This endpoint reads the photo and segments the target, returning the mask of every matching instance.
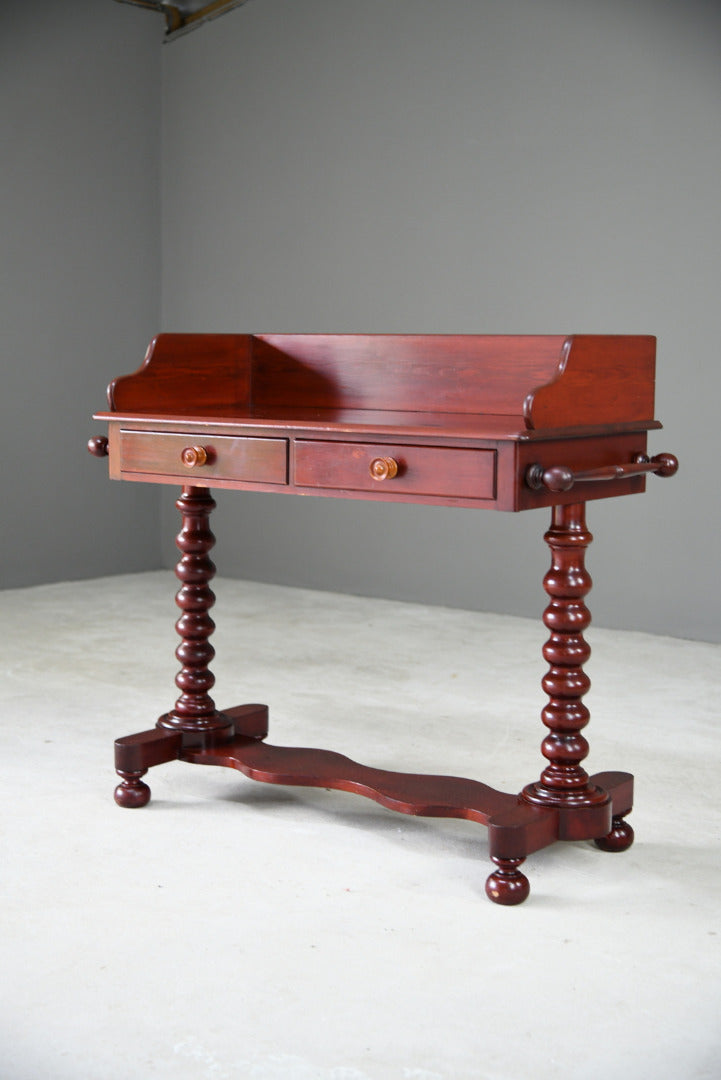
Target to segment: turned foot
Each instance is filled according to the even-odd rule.
[[[150,800],[151,794],[150,787],[140,779],[148,770],[144,769],[140,771],[128,772],[117,770],[122,779],[121,783],[115,788],[114,795],[115,800],[118,805],[125,808],[139,808],[147,805]]]
[[[529,895],[530,887],[528,879],[517,869],[525,858],[507,859],[492,856],[492,860],[498,868],[487,879],[485,888],[487,895],[491,901],[506,906],[521,904]]]
[[[612,820],[612,830],[605,836],[594,840],[595,845],[600,849],[604,851],[615,852],[620,852],[627,849],[632,845],[634,838],[634,831],[631,825],[619,816],[614,816]]]

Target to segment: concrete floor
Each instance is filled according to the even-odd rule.
[[[636,774],[635,845],[625,854],[604,854],[588,843],[559,844],[526,860],[532,896],[519,908],[497,908],[483,896],[489,866],[485,829],[472,823],[403,817],[350,794],[257,785],[234,771],[170,763],[150,771],[153,802],[144,810],[121,810],[113,804],[112,740],[151,725],[174,701],[174,577],[161,572],[1,593],[4,630],[1,694],[3,734],[0,1067],[1,1080],[118,1080],[129,1077],[181,1080],[488,1080],[720,1078],[721,1074],[718,728],[721,647],[592,628],[590,770],[625,769]],[[541,645],[546,635],[540,622],[229,581],[216,582],[216,702],[223,708],[251,700],[270,703],[272,742],[330,747],[379,768],[464,774],[515,791],[540,772]]]

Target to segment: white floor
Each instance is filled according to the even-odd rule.
[[[518,908],[495,907],[483,895],[489,866],[485,829],[472,823],[403,817],[347,793],[260,786],[233,771],[170,763],[150,771],[153,802],[143,810],[120,810],[113,802],[112,740],[150,726],[174,701],[174,576],[158,573],[0,593],[4,629],[0,686],[3,736],[0,943],[0,1077],[4,1080],[119,1080],[127,1078],[295,1080],[566,1080],[679,1080],[721,1077],[719,799],[721,647],[592,628],[590,770],[623,769],[636,773],[635,845],[625,854],[604,854],[588,843],[556,845],[526,860],[532,896]],[[540,622],[220,580],[216,585],[216,700],[220,708],[257,700],[271,705],[271,742],[325,746],[377,767],[468,775],[513,791],[540,773],[542,643],[546,634]]]

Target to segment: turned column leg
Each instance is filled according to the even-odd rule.
[[[608,806],[610,800],[607,792],[591,783],[582,763],[589,751],[589,745],[582,732],[591,716],[582,699],[590,687],[590,680],[582,668],[590,655],[590,648],[582,635],[592,619],[584,600],[593,583],[585,567],[585,552],[592,539],[585,522],[585,503],[554,506],[551,527],[544,537],[552,552],[552,565],[544,579],[544,587],[550,599],[542,619],[551,634],[542,651],[550,666],[541,683],[550,700],[541,713],[549,732],[542,744],[542,752],[548,762],[539,780],[524,789],[524,798],[534,804],[559,808],[578,809]],[[587,836],[600,835],[599,826],[603,827],[603,814],[586,815]],[[565,838],[583,838],[583,825],[568,833]],[[610,809],[605,826],[610,826]]]
[[[215,682],[208,665],[215,653],[208,640],[215,627],[208,611],[216,599],[209,586],[216,569],[209,556],[215,539],[209,527],[208,516],[216,504],[205,488],[184,487],[176,504],[182,515],[182,527],[176,541],[182,556],[176,567],[176,575],[182,584],[175,600],[182,613],[175,626],[182,640],[175,653],[182,666],[175,681],[181,693],[172,711],[160,717],[155,729],[117,740],[115,748],[116,770],[122,781],[115,790],[115,801],[122,807],[142,807],[149,802],[151,795],[149,786],[142,780],[149,767],[178,758],[184,748],[207,748],[233,735],[233,719],[217,711],[209,692]]]
[[[553,506],[551,527],[544,536],[552,555],[551,567],[543,579],[549,602],[542,619],[551,633],[542,650],[549,668],[541,683],[549,699],[541,714],[548,731],[541,748],[547,763],[538,781],[524,788],[520,805],[507,820],[502,814],[491,822],[493,859],[497,867],[487,880],[486,893],[498,904],[520,904],[530,892],[527,880],[518,868],[526,855],[557,839],[578,840],[593,839],[602,850],[622,851],[633,842],[633,829],[624,820],[632,805],[633,777],[625,773],[600,773],[590,778],[582,764],[590,749],[583,732],[591,716],[583,700],[591,681],[583,669],[591,650],[583,635],[592,620],[585,601],[593,582],[585,567],[585,552],[593,538],[585,522],[585,503]],[[521,808],[532,817],[523,819]]]
[[[217,711],[210,693],[216,679],[208,667],[216,652],[208,640],[216,626],[208,613],[216,599],[209,585],[215,573],[215,567],[209,556],[215,540],[207,519],[216,505],[206,488],[184,487],[176,504],[182,515],[182,527],[176,541],[181,557],[174,572],[182,584],[175,601],[182,613],[175,627],[182,640],[175,653],[182,666],[174,681],[181,692],[173,710],[159,718],[157,726],[182,733],[184,745],[206,745],[233,735],[232,720]]]

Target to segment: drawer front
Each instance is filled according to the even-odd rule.
[[[496,455],[494,450],[302,440],[297,440],[295,451],[295,485],[303,487],[371,492],[391,496],[395,494],[488,500],[495,499],[495,471]]]
[[[195,481],[216,479],[284,485],[288,483],[288,441],[281,438],[234,437],[224,436],[120,430],[120,474],[135,473],[175,476],[191,484]]]

